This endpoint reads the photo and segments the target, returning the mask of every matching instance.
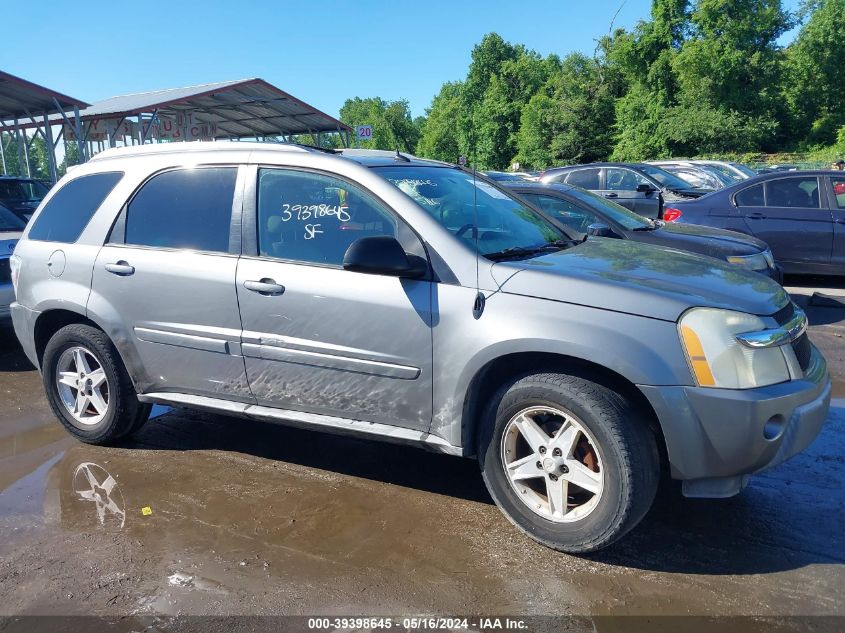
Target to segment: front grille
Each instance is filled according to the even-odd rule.
[[[810,364],[811,352],[811,344],[806,332],[805,332],[791,343],[792,347],[802,371],[806,371]]]
[[[9,258],[0,259],[0,283],[5,284],[11,281],[10,262]]]

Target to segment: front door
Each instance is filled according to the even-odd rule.
[[[235,282],[239,246],[229,246],[237,166],[166,170],[145,182],[122,211],[106,245],[100,250],[94,267],[91,301],[96,312],[108,313],[108,322],[118,324],[119,331],[108,332],[119,347],[128,346],[140,362],[135,372],[142,393],[174,392],[252,402],[239,349],[241,327]]]
[[[604,189],[599,192],[606,198],[642,216],[657,219],[660,213],[659,193],[656,187],[643,176],[630,169],[619,167],[606,167]],[[653,190],[649,192],[636,190],[641,185],[651,186]]]
[[[813,266],[829,266],[833,240],[832,215],[820,195],[819,180],[814,176],[790,176],[766,181],[764,205],[743,206],[739,193],[736,200],[748,230],[769,245],[777,261],[783,265],[786,272],[811,271]]]
[[[342,269],[343,256],[351,243],[364,236],[395,235],[409,252],[424,253],[417,237],[388,209],[356,185],[329,175],[293,169],[258,169],[255,206],[258,242],[255,253],[241,257],[238,267],[237,288],[243,326],[242,347],[251,389],[260,405],[380,423],[428,431],[432,413],[432,282],[352,272]],[[255,236],[256,226],[244,228]]]

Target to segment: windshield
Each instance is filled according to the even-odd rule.
[[[4,208],[0,207],[0,231],[22,231],[25,227],[25,223],[12,213]]]
[[[744,179],[729,168],[725,166],[716,164],[706,164],[701,167],[719,176],[726,185],[729,185]]]
[[[37,181],[33,180],[0,180],[0,200],[11,202],[40,202],[46,195],[48,190],[44,185]]]
[[[509,249],[531,249],[569,239],[563,232],[534,210],[482,179],[474,179],[472,174],[456,168],[424,166],[403,166],[375,167],[376,171],[416,202],[427,212],[471,248],[475,249],[475,236],[477,232],[479,252],[484,256],[498,254]]]
[[[588,208],[592,208],[601,213],[611,221],[617,223],[627,230],[635,230],[639,228],[652,228],[653,224],[650,220],[619,205],[601,196],[580,188],[574,187],[565,193],[570,196],[585,204]]]
[[[739,170],[743,173],[750,177],[758,175],[758,173],[744,164],[734,163],[730,163],[730,165]]]
[[[678,177],[670,173],[663,169],[650,165],[643,164],[637,166],[637,169],[651,177],[665,187],[672,189],[677,189],[681,190],[690,189],[691,185]]]

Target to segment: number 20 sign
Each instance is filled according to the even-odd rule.
[[[360,125],[356,127],[356,136],[359,141],[368,141],[372,139],[372,135],[373,131],[372,125]]]

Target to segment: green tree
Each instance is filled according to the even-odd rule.
[[[416,147],[419,138],[420,124],[412,119],[407,100],[400,100],[389,102],[378,97],[364,98],[355,97],[346,101],[340,110],[340,120],[350,126],[369,124],[373,126],[373,140],[361,142],[361,147],[367,149],[399,150],[411,153]]]
[[[577,53],[567,56],[554,74],[548,80],[541,91],[534,95],[523,108],[517,140],[518,151],[517,160],[526,166],[538,168],[561,163],[590,162],[607,158],[613,146],[614,95],[612,85],[598,60]]]
[[[845,0],[806,0],[802,7],[802,13],[809,16],[793,43],[787,49],[784,91],[793,116],[793,137],[800,142],[829,145],[836,142],[837,130],[845,124],[845,82],[842,77],[845,66]]]
[[[426,112],[426,117],[422,127],[416,153],[421,156],[455,163],[461,154],[466,152],[466,148],[461,148],[459,141],[459,135],[456,124],[461,110],[461,92],[463,84],[459,82],[447,82],[441,87],[440,91],[434,98],[430,107]]]

